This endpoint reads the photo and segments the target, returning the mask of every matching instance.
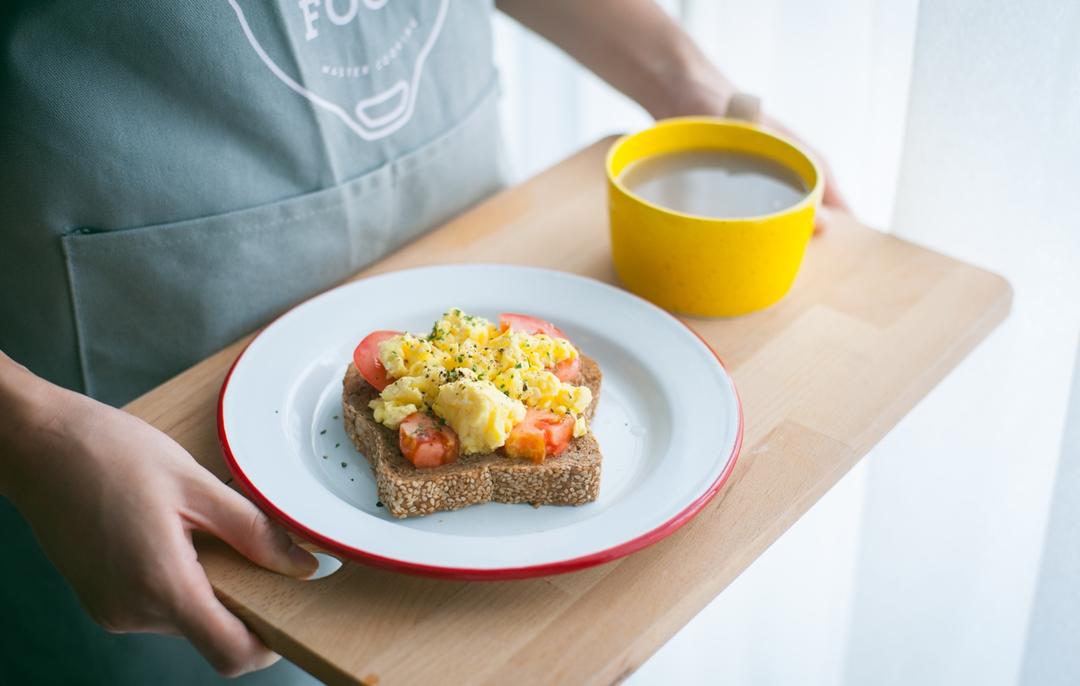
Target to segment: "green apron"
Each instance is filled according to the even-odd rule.
[[[58,0],[51,2],[9,2],[0,7],[0,233],[0,349],[45,378],[119,406],[262,324],[281,311],[336,282],[497,190],[504,183],[497,112],[497,78],[492,62],[490,0],[217,0],[201,3],[81,2]],[[204,683],[215,678],[185,642],[157,636],[110,636],[92,624],[10,505],[0,499],[0,539],[6,547],[0,580],[0,617],[6,637],[0,644],[0,683]],[[257,675],[257,683],[286,683],[298,673],[287,665]]]

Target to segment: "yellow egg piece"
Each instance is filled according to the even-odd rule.
[[[499,391],[489,382],[462,380],[441,386],[433,408],[438,416],[443,418],[457,433],[464,453],[488,453],[504,445],[513,427],[525,417],[526,409],[522,402],[511,398]]]

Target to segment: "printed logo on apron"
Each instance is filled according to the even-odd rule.
[[[291,0],[281,3],[281,19],[276,22],[267,18],[266,0],[229,0],[248,42],[271,73],[292,90],[338,118],[364,140],[377,140],[393,133],[406,124],[412,116],[425,63],[443,27],[450,0]]]

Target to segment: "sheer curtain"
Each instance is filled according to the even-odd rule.
[[[892,432],[871,454],[721,595],[631,678],[630,683],[876,684],[945,683],[1080,683],[1080,593],[1076,593],[1080,543],[1078,478],[1080,402],[1075,400],[1070,442],[1065,440],[1066,414],[1080,326],[1080,3],[1064,0],[1016,3],[999,0],[828,0],[811,4],[794,0],[688,0],[663,3],[742,89],[762,95],[768,109],[825,153],[856,212],[864,222],[1006,275],[1016,291],[1012,316]],[[524,178],[602,135],[648,126],[648,116],[556,51],[504,18],[497,24],[497,56],[504,79],[504,122],[514,174]]]
[[[876,451],[870,466],[847,675],[851,683],[1015,683],[1024,661],[1033,600],[1042,558],[1080,544],[1080,522],[1048,539],[1044,535],[1057,469],[1070,459],[1062,444],[1080,321],[1080,3],[1068,0],[1019,3],[957,0],[923,3],[919,11],[904,148],[893,225],[897,234],[997,271],[1009,278],[1015,290],[1012,316]],[[1080,493],[1074,486],[1056,496],[1075,503]],[[1068,683],[1080,683],[1080,674],[1061,674]],[[1080,648],[1080,635],[1072,634],[1072,654]]]

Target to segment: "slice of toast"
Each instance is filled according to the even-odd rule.
[[[566,451],[538,465],[526,460],[510,458],[498,453],[463,455],[454,463],[431,469],[416,469],[402,454],[398,445],[398,433],[375,421],[369,404],[379,393],[363,379],[354,365],[350,364],[343,382],[343,413],[345,429],[355,446],[369,461],[376,478],[378,497],[392,515],[401,518],[463,508],[470,505],[488,502],[577,505],[593,501],[598,497],[601,468],[601,454],[598,443],[591,432],[572,440]],[[581,373],[575,384],[589,386],[594,399],[585,413],[590,421],[598,401],[602,375],[596,361],[582,355]]]

